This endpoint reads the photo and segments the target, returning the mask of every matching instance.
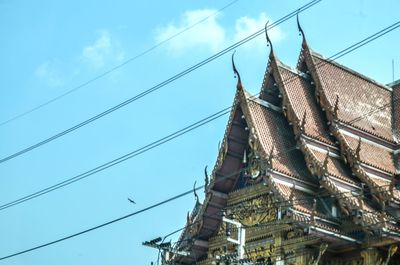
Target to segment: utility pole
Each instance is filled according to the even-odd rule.
[[[143,242],[142,245],[150,247],[157,249],[162,252],[161,253],[162,261],[162,265],[166,265],[170,264],[170,262],[173,256],[171,255],[177,255],[186,256],[190,255],[190,253],[185,251],[180,251],[174,250],[171,246],[171,242],[167,242],[163,244],[161,236],[152,240]]]

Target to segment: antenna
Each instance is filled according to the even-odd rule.
[[[395,71],[394,66],[394,59],[392,59],[392,82],[394,82],[395,81],[394,76],[394,69]]]

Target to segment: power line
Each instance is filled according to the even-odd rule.
[[[282,200],[274,201],[269,204],[271,206],[289,206],[294,203],[312,199],[316,198],[321,199],[326,198],[330,198],[331,196],[330,194],[321,196],[319,195],[314,196],[310,195],[309,198]],[[192,226],[193,226],[202,221],[201,219],[197,220],[190,224],[173,231],[162,237],[163,238],[162,242],[164,242],[166,238],[172,235],[182,231]],[[332,213],[329,213],[330,217],[319,213],[315,215],[318,218],[334,219],[338,221],[348,221],[348,217],[341,217],[333,216]],[[245,228],[254,227],[258,227],[267,225],[268,226],[272,224],[271,222],[265,222],[260,224],[250,225],[244,225]],[[189,237],[191,238],[176,241],[174,244],[178,244],[187,241],[189,241],[197,237]],[[223,215],[221,212],[217,212],[211,215],[207,215],[206,217],[215,217]],[[369,195],[378,194],[382,192],[373,192],[369,191],[363,195]],[[342,191],[342,192],[336,194],[340,199],[346,192]],[[281,228],[277,228],[268,232],[271,233],[276,232],[281,230]],[[305,223],[298,221],[287,220],[288,222],[293,223]],[[374,212],[366,211],[364,209],[364,213],[372,213]],[[274,224],[278,226],[281,223],[275,223],[274,221],[273,225]],[[381,222],[373,224],[376,225],[381,224]],[[215,181],[218,182],[222,180],[220,179]],[[384,185],[385,187],[390,185]],[[314,239],[310,240],[314,242]],[[347,235],[347,233],[344,234]]]
[[[199,190],[204,188],[204,184],[194,189],[193,188],[185,192],[179,194],[157,203],[142,209],[121,217],[112,220],[96,226],[82,231],[50,242],[41,245],[25,250],[9,255],[0,258],[0,260],[8,259],[9,258],[29,252],[48,246],[67,240],[92,231],[114,223],[123,220],[141,213],[145,212],[162,205],[180,198],[192,193],[193,193],[193,190]],[[239,173],[245,169],[240,170],[232,173],[226,176],[225,178],[231,177]]]
[[[110,221],[88,229],[82,231],[62,238],[57,240],[22,251],[6,256],[0,258],[0,260],[8,259],[9,258],[29,252],[42,248],[47,246],[52,245],[71,238],[81,235],[114,223],[125,219],[141,213],[152,209],[172,201],[187,195],[193,192],[193,189],[190,190],[182,193],[160,202],[140,210],[124,216]],[[240,170],[225,176],[217,181],[220,181],[238,174],[245,170],[247,168],[243,168]],[[204,188],[204,185],[201,186],[194,189],[194,190],[198,190]]]
[[[91,228],[82,231],[50,242],[22,251],[6,256],[0,258],[0,260],[8,259],[9,258],[29,252],[51,245],[58,243],[63,241],[92,231],[114,223],[128,218],[133,216],[147,211],[162,205],[190,194],[195,190],[199,190],[204,188],[206,186],[202,185],[194,189],[191,189],[187,191],[155,204],[135,212],[107,222]],[[243,168],[240,170],[232,173],[222,177],[216,181],[218,182],[224,180],[233,176],[239,174],[248,168]],[[167,236],[171,235],[178,232],[184,229],[179,229],[168,235]],[[296,201],[307,200],[305,198],[301,199],[294,200]],[[286,201],[280,201],[275,203],[282,203]],[[340,192],[343,194],[347,192]],[[374,194],[371,191],[370,194]]]
[[[46,139],[1,159],[0,160],[0,164],[26,153],[55,140],[78,129],[103,117],[147,95],[156,91],[178,79],[182,78],[182,77],[207,64],[238,47],[251,40],[263,33],[265,29],[263,28],[254,33],[206,59],[192,66],[162,82],[108,109],[86,120],[52,136]],[[306,10],[316,4],[323,0],[314,0],[292,12],[273,23],[267,29],[271,29],[291,18],[297,14],[302,12]]]
[[[209,15],[190,25],[182,30],[163,40],[134,56],[117,65],[85,82],[69,90],[64,93],[53,98],[37,106],[19,114],[4,121],[0,123],[0,127],[15,120],[23,117],[48,105],[92,83],[115,71],[132,62],[149,53],[160,46],[175,38],[198,25],[204,22],[210,18],[216,16],[216,15],[234,4],[240,0],[233,0],[226,5]]]
[[[103,164],[85,172],[53,185],[8,203],[4,204],[0,206],[0,211],[13,206],[17,205],[26,201],[30,200],[66,186],[109,168],[141,154],[159,146],[168,142],[187,133],[204,125],[229,113],[230,106],[218,112],[204,118],[194,123],[157,140],[122,156]]]
[[[179,194],[157,203],[142,209],[126,215],[112,220],[82,231],[50,242],[28,249],[11,254],[0,258],[0,260],[3,260],[29,252],[42,248],[64,241],[73,238],[87,233],[123,220],[128,218],[150,210],[185,196],[189,194],[192,194],[194,190],[196,191],[204,188],[206,185],[202,185],[194,189],[192,188],[185,192]],[[242,168],[242,169],[229,174],[222,177],[215,181],[217,182],[221,181],[241,173],[245,171],[245,170],[249,168]],[[298,199],[298,201],[304,200],[306,199]],[[177,230],[173,232],[179,232]],[[341,192],[344,193],[346,192]]]
[[[196,122],[175,132],[122,156],[82,173],[63,181],[20,198],[4,204],[0,206],[0,211],[27,201],[46,194],[50,192],[61,188],[88,177],[127,160],[150,150],[189,132],[210,122],[228,113],[231,106],[219,111]],[[400,27],[400,21],[358,42],[328,58],[328,61],[331,61],[339,58],[347,54],[384,35],[395,29],[393,26]],[[362,115],[349,121],[351,123],[360,119],[360,117],[364,118],[368,115]],[[294,80],[294,78],[289,78],[284,81],[285,85]],[[323,67],[327,62],[323,62],[315,66],[317,67]],[[294,146],[286,150],[288,152],[297,148]],[[366,113],[370,114],[376,110]],[[382,108],[383,107],[379,107],[378,110]],[[252,96],[253,97],[258,96],[256,95]],[[399,99],[394,99],[395,101]]]

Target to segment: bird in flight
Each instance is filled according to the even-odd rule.
[[[134,204],[136,204],[136,202],[128,197],[128,201]]]

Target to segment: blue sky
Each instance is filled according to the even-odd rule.
[[[0,0],[0,34],[1,38],[0,61],[0,123],[56,97],[122,63],[190,25],[208,16],[207,20],[134,61],[58,100],[25,116],[0,126],[0,159],[51,136],[99,113],[165,80],[263,27],[266,20],[275,21],[308,1],[250,1],[239,0],[215,16],[215,12],[231,1],[101,1],[18,1]],[[0,257],[69,235],[135,211],[190,189],[195,181],[203,184],[203,169],[206,164],[211,171],[217,155],[218,142],[222,139],[228,116],[217,120],[157,148],[64,188],[10,208],[0,211]],[[229,53],[149,95],[95,122],[50,143],[0,165],[0,204],[6,203],[76,175],[145,145],[230,105],[234,95],[236,81],[233,77]],[[194,206],[194,196],[188,196],[163,206],[87,234],[38,250],[5,260],[1,264],[62,264],[149,264],[157,258],[157,251],[142,246],[141,242],[165,235],[183,226],[186,221],[186,213]],[[299,16],[311,48],[327,57],[399,20],[400,1],[332,1],[324,0]],[[382,83],[392,82],[392,59],[395,63],[395,79],[400,79],[399,28],[383,37],[341,58],[339,62]],[[251,93],[257,93],[261,85],[269,51],[263,35],[236,49],[236,63],[245,86]],[[297,31],[295,19],[291,19],[270,32],[277,56],[285,63],[295,67],[302,40]],[[128,196],[136,201],[135,205],[128,203]],[[176,241],[178,234],[170,238]]]

